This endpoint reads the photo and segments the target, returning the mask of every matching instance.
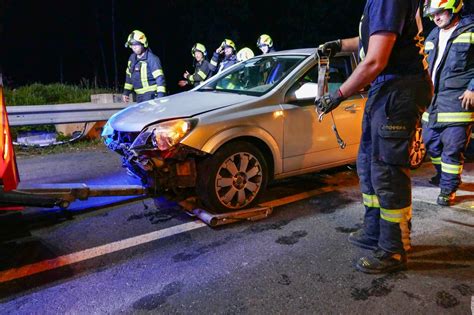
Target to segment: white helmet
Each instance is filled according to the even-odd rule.
[[[250,48],[246,47],[239,50],[239,51],[237,54],[237,60],[240,61],[244,61],[249,59],[255,56],[254,55],[253,51]]]

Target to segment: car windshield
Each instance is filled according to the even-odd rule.
[[[218,91],[259,96],[264,94],[270,90],[286,77],[294,68],[304,60],[308,56],[294,55],[274,55],[272,56],[262,56],[250,59],[237,65],[229,72],[221,74],[216,74],[217,78],[214,78],[209,82],[200,87],[197,91]]]

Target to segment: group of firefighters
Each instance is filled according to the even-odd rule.
[[[370,84],[362,125],[362,135],[357,161],[357,169],[365,208],[364,225],[359,231],[351,233],[348,240],[351,244],[374,251],[358,260],[356,269],[368,273],[381,273],[406,269],[407,253],[411,246],[410,239],[412,210],[409,168],[409,151],[410,141],[421,118],[423,129],[423,138],[437,173],[429,182],[440,187],[437,203],[443,206],[453,205],[461,179],[465,150],[469,142],[474,114],[474,16],[462,14],[463,0],[425,0],[423,4],[418,0],[367,0],[359,29],[359,36],[325,43],[319,47],[330,56],[342,51],[356,53],[361,61],[354,72],[338,90],[315,100],[316,110],[321,114],[329,113],[342,102]],[[164,75],[158,58],[149,50],[146,38],[142,32],[133,31],[125,44],[134,51],[128,62],[124,95],[125,102],[132,91],[136,92],[138,102],[166,94]],[[253,55],[249,48],[236,54],[236,47],[233,41],[226,38],[214,53],[210,62],[206,61],[206,48],[200,42],[194,45],[191,52],[196,61],[194,74],[185,72],[181,86],[198,84],[213,74]],[[422,13],[436,24],[424,43],[422,35]],[[265,54],[273,49],[272,39],[267,35],[262,35],[256,44]]]
[[[141,102],[156,98],[163,97],[166,93],[166,87],[164,73],[162,69],[159,57],[154,54],[148,46],[148,41],[145,34],[139,30],[135,30],[128,37],[125,47],[131,48],[133,52],[129,58],[126,70],[126,76],[123,95],[123,100],[128,103],[131,92],[135,92],[137,102]],[[210,62],[206,60],[207,54],[206,48],[202,43],[197,43],[192,47],[191,53],[194,60],[195,71],[191,75],[187,70],[183,75],[184,80],[180,80],[178,84],[181,88],[189,85],[194,86],[198,85],[213,75],[220,72],[237,63],[248,59],[254,57],[253,51],[247,47],[243,48],[237,52],[237,48],[234,42],[229,39],[225,39],[214,53]],[[273,42],[272,38],[266,34],[262,34],[257,41],[257,47],[265,54],[274,51]]]

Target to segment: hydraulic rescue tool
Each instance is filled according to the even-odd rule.
[[[315,56],[318,60],[318,65],[319,69],[318,74],[318,87],[316,99],[322,97],[328,93],[328,83],[330,76],[329,71],[330,65],[330,61],[329,56],[323,53],[322,49],[318,48],[315,53]],[[330,112],[333,124],[332,125],[332,129],[334,133],[340,148],[343,149],[346,147],[346,144],[339,134],[337,128],[335,120],[332,111],[328,111]],[[324,111],[317,107],[316,109],[318,116],[319,123],[323,120],[324,115],[328,112]]]

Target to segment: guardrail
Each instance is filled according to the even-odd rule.
[[[130,103],[77,103],[73,104],[44,105],[22,106],[6,106],[10,126],[40,125],[47,124],[58,124],[79,123],[105,121],[118,111],[131,105]]]

